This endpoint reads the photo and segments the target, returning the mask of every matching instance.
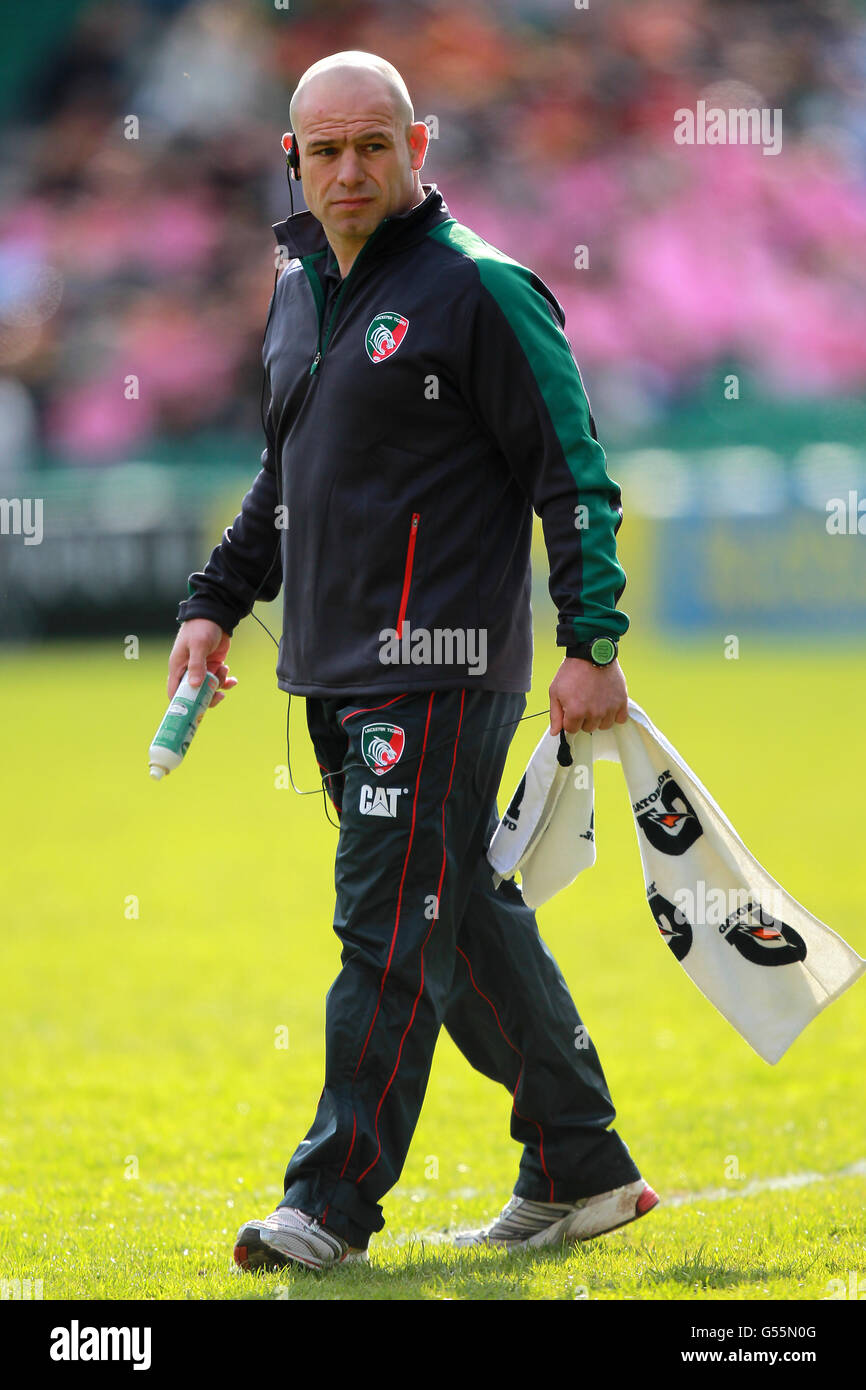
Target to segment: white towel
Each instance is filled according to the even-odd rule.
[[[593,760],[600,758],[621,763],[635,822],[649,906],[664,940],[695,984],[764,1060],[775,1064],[809,1021],[865,972],[866,962],[836,933],[799,904],[756,862],[715,800],[639,706],[630,700],[628,721],[603,732],[542,736],[491,842],[487,857],[500,881],[520,871],[524,900],[536,908],[569,884],[595,860]]]

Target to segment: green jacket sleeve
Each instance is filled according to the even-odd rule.
[[[494,437],[509,466],[541,519],[550,568],[549,591],[558,611],[557,644],[565,647],[602,633],[617,639],[629,628],[628,616],[616,608],[627,581],[617,557],[615,537],[622,520],[621,490],[609,476],[580,374],[564,331],[564,312],[548,288],[533,272],[490,248],[491,255],[476,259],[481,284],[472,300],[464,343],[463,387],[478,417]]]

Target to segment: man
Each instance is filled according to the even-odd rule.
[[[277,670],[279,688],[306,697],[308,727],[340,821],[334,927],[342,943],[342,968],[327,998],[325,1082],[313,1124],[287,1165],[283,1199],[272,1216],[244,1223],[234,1255],[242,1268],[330,1265],[366,1255],[369,1237],[384,1225],[379,1199],[397,1182],[418,1119],[439,1029],[443,1024],[472,1065],[513,1093],[512,1135],[523,1149],[513,1197],[492,1227],[458,1236],[457,1243],[543,1244],[598,1235],[646,1213],[657,1201],[610,1123],[616,1116],[597,1055],[519,889],[509,882],[495,890],[485,851],[497,819],[496,795],[508,748],[531,686],[530,548],[533,506],[542,518],[565,657],[550,686],[551,731],[604,730],[627,718],[627,694],[615,647],[629,620],[615,609],[625,581],[614,546],[621,514],[555,298],[537,277],[452,219],[436,187],[419,181],[429,137],[395,68],[373,55],[347,51],[322,60],[304,73],[290,105],[294,149],[309,209],[274,227],[291,260],[276,283],[263,350],[270,399],[261,472],[203,572],[192,575],[169,668],[170,695],[188,665],[194,685],[214,669],[223,692],[236,684],[226,663],[231,633],[259,595],[271,600],[284,587],[284,625]]]

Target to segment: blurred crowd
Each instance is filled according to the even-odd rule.
[[[260,431],[261,342],[274,273],[273,223],[287,215],[289,197],[279,139],[288,124],[288,99],[302,70],[324,54],[354,47],[380,54],[398,66],[433,137],[423,179],[438,184],[453,215],[546,279],[566,309],[567,331],[589,388],[602,435],[662,418],[718,373],[745,372],[753,391],[805,397],[856,394],[866,381],[866,23],[861,9],[838,0],[590,0],[585,9],[567,0],[296,0],[105,0],[71,6],[68,26],[20,86],[0,137],[0,469],[43,460],[96,464],[146,456],[159,440],[181,445],[203,433],[244,439]],[[782,109],[783,151],[766,156],[759,147],[676,145],[673,113],[701,100],[712,106]],[[579,246],[587,247],[588,266],[574,265]]]

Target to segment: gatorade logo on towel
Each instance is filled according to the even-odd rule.
[[[648,904],[658,926],[660,934],[678,961],[682,961],[688,953],[692,945],[693,935],[692,925],[688,922],[680,909],[675,907],[673,903],[655,890],[655,885],[650,883],[648,891]]]
[[[702,835],[702,827],[694,810],[670,771],[659,773],[657,790],[633,804],[633,810],[642,829],[653,847],[667,854],[682,855]]]
[[[594,829],[592,767],[597,759],[620,763],[632,811],[650,911],[663,942],[701,992],[767,1063],[776,1063],[806,1025],[866,971],[866,962],[836,933],[784,890],[750,853],[717,802],[643,710],[630,699],[628,720],[606,731],[565,735],[571,766],[562,766],[560,738],[544,732],[527,766],[519,820],[500,821],[486,853],[498,881],[520,874],[524,902],[536,908],[567,886],[595,860],[596,844],[585,837]],[[569,773],[574,765],[589,769],[585,786]]]
[[[755,902],[750,901],[730,916],[723,929],[727,943],[734,946],[744,958],[756,964],[768,966],[777,966],[805,960],[807,953],[806,945],[801,936],[788,925],[775,919]]]

